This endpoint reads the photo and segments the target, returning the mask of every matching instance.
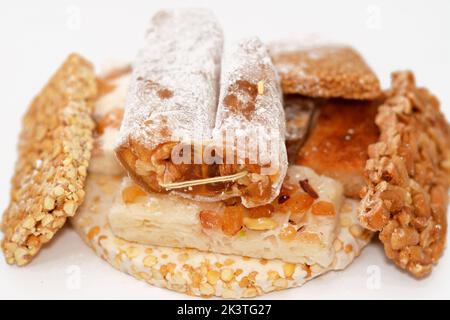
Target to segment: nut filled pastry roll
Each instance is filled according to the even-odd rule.
[[[224,190],[225,198],[232,196],[240,196],[245,207],[252,207],[269,203],[278,195],[287,170],[287,154],[285,144],[285,119],[279,78],[265,45],[256,36],[238,42],[225,51],[222,67],[220,95],[213,137],[215,143],[222,142],[223,148],[222,159],[223,164],[219,165],[219,174],[223,176],[246,174],[238,179],[228,184]]]
[[[172,148],[179,143],[179,137],[188,136],[193,137],[200,133],[209,137],[214,125],[219,83],[221,55],[223,47],[223,33],[212,13],[206,10],[180,9],[161,11],[154,16],[147,32],[145,46],[138,54],[133,66],[133,72],[116,150],[118,158],[133,180],[146,190],[161,192],[166,190],[160,185],[175,181],[192,179],[190,166],[174,165],[171,160]]]

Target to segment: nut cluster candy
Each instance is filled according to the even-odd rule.
[[[448,189],[450,181],[450,129],[439,109],[439,101],[426,89],[417,87],[412,72],[397,72],[392,74],[392,87],[388,92],[387,100],[379,109],[376,122],[381,132],[380,141],[369,147],[369,159],[366,167],[369,183],[367,192],[361,203],[360,220],[363,226],[371,230],[380,231],[380,239],[384,245],[386,255],[400,267],[407,270],[416,277],[422,277],[431,272],[432,265],[436,263],[444,250],[447,225],[446,213],[448,201]]]

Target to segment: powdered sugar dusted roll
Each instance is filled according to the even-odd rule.
[[[223,140],[225,147],[224,164],[220,166],[220,174],[225,175],[234,174],[246,171],[247,175],[235,181],[230,190],[240,195],[245,206],[251,207],[267,203],[274,199],[278,194],[287,171],[287,156],[285,144],[285,118],[282,101],[282,97],[278,75],[266,48],[258,38],[253,37],[240,41],[225,52],[221,80],[221,91],[213,136],[215,141]]]
[[[147,190],[164,191],[160,184],[181,180],[190,179],[184,175],[190,172],[189,166],[176,166],[170,160],[172,149],[182,137],[193,137],[202,134],[209,137],[214,124],[217,102],[221,55],[223,44],[222,31],[214,17],[209,11],[196,9],[162,10],[154,16],[147,32],[145,46],[139,53],[133,67],[133,73],[123,121],[116,151],[119,160],[134,180]]]

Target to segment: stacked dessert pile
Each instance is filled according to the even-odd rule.
[[[376,76],[354,49],[344,46],[305,47],[274,43],[269,49],[255,36],[224,46],[223,33],[214,16],[204,9],[162,10],[154,16],[146,34],[145,43],[132,65],[116,67],[96,77],[90,64],[77,55],[71,55],[31,105],[24,118],[10,204],[3,218],[4,237],[2,247],[9,264],[27,264],[70,216],[77,231],[96,253],[115,267],[151,284],[189,294],[230,298],[250,297],[299,285],[323,273],[344,268],[357,256],[377,231],[388,257],[418,278],[425,276],[440,257],[444,248],[450,165],[450,127],[439,110],[438,100],[425,89],[416,87],[412,72],[393,72],[391,88],[383,92]]]

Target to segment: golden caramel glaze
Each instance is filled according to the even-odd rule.
[[[326,101],[320,108],[318,119],[308,138],[297,157],[296,164],[310,167],[318,173],[326,175],[336,179],[344,184],[346,196],[357,198],[361,189],[365,186],[364,173],[365,164],[368,157],[368,146],[378,140],[379,132],[374,120],[381,100],[370,102],[334,99]]]

